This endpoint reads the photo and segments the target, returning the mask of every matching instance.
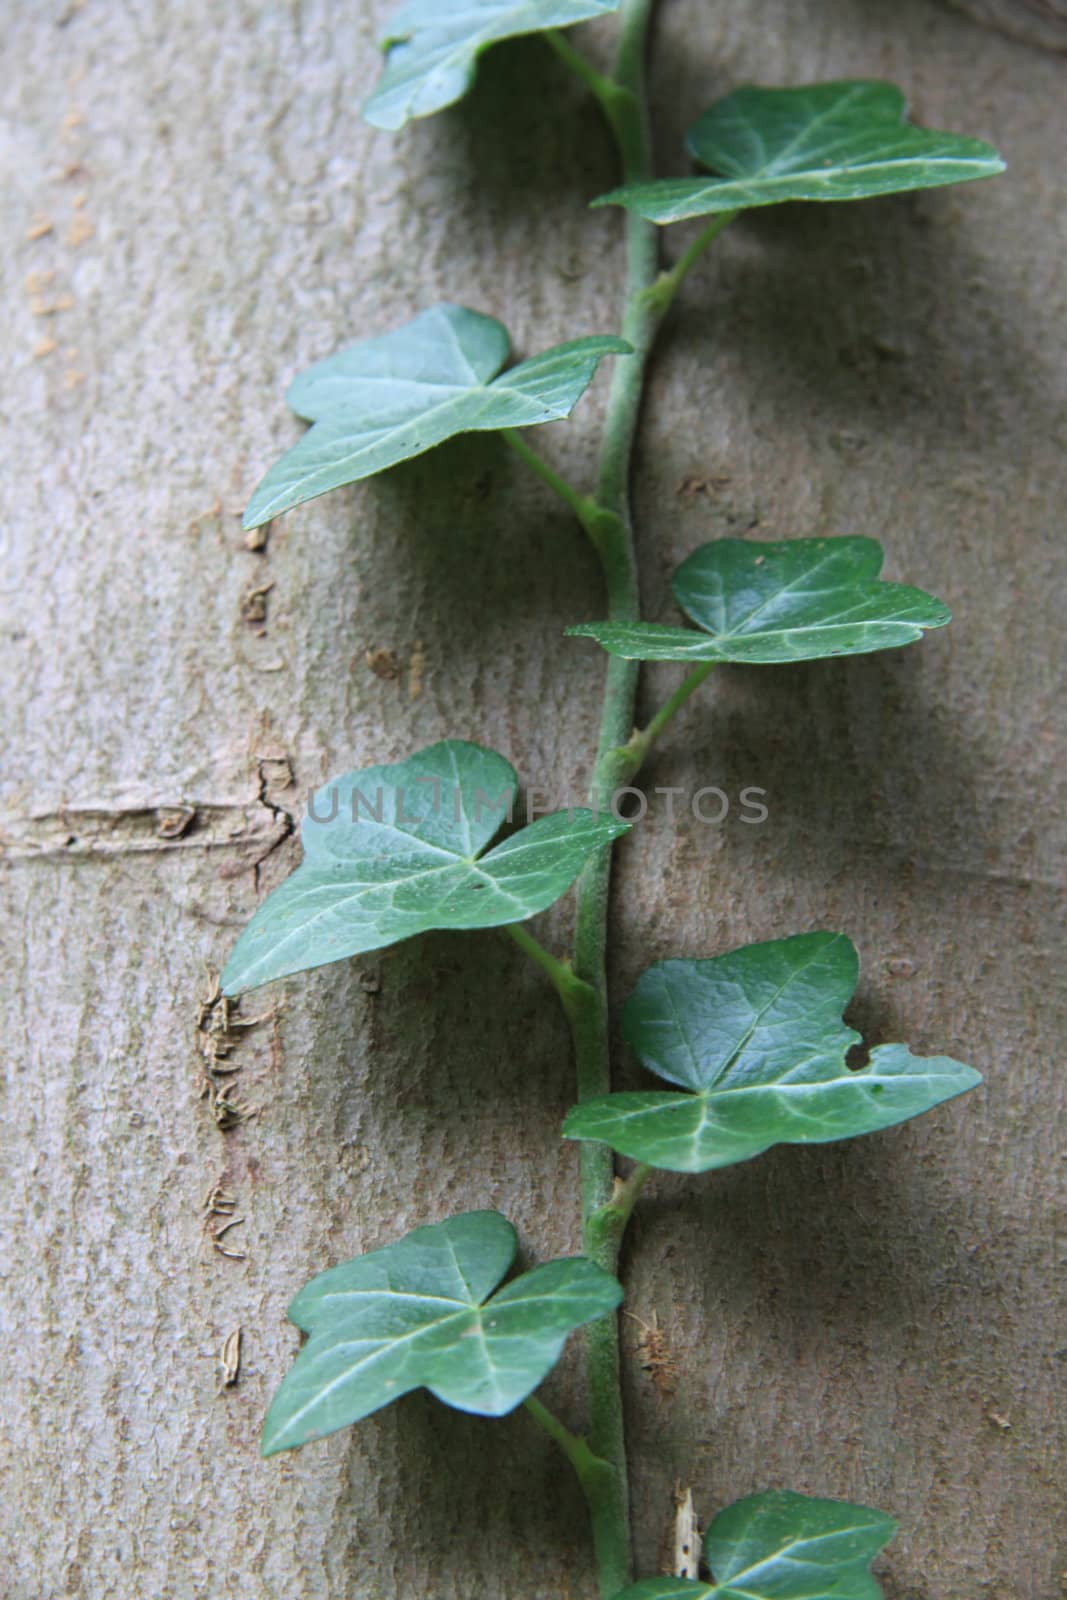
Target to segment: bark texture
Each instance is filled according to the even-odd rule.
[[[467,103],[394,139],[360,123],[384,2],[17,0],[8,7],[2,143],[13,245],[2,264],[9,474],[4,484],[3,1127],[1,1588],[12,1599],[384,1600],[585,1597],[590,1552],[572,1484],[524,1417],[479,1423],[418,1396],[316,1447],[264,1464],[256,1454],[262,1412],[298,1343],[284,1306],[313,1271],[456,1209],[500,1205],[538,1256],[576,1247],[576,1157],[556,1136],[571,1094],[566,1032],[540,976],[502,936],[432,937],[297,981],[245,1003],[236,1093],[259,1115],[222,1134],[200,1096],[199,997],[262,893],[297,861],[291,827],[312,784],[451,733],[508,752],[531,784],[575,793],[586,779],[603,659],[560,628],[601,614],[596,568],[567,516],[494,440],[469,440],[279,521],[261,552],[244,548],[237,515],[262,469],[299,431],[282,404],[285,381],[309,360],[447,297],[502,315],[520,352],[614,326],[621,278],[617,215],[584,207],[615,178],[597,113],[536,40],[493,52]],[[816,1152],[782,1151],[708,1180],[659,1179],[640,1208],[627,1258],[630,1310],[661,1328],[677,1372],[643,1370],[638,1323],[625,1323],[639,1566],[647,1574],[669,1553],[675,1484],[691,1485],[702,1517],[754,1487],[780,1485],[869,1501],[902,1520],[883,1572],[890,1600],[1057,1600],[1065,1567],[1061,990],[1057,949],[1064,801],[1056,747],[1061,649],[1067,113],[1060,61],[928,0],[756,0],[744,6],[669,0],[657,30],[657,142],[667,170],[683,170],[680,134],[709,99],[738,83],[865,74],[900,81],[922,121],[994,138],[1011,164],[1005,180],[897,201],[750,217],[691,278],[656,361],[639,451],[637,500],[648,615],[670,619],[669,571],[708,536],[870,532],[887,544],[890,570],[948,598],[955,625],[909,651],[806,668],[728,673],[671,731],[646,786],[723,787],[736,803],[722,827],[666,818],[662,796],[621,851],[614,975],[620,999],[648,962],[826,925],[848,931],[866,959],[853,1019],[871,1037],[954,1054],[986,1071],[984,1090],[905,1129]],[[543,450],[585,484],[605,390],[601,380],[572,423],[542,432]],[[217,1180],[236,1197],[233,1259],[211,1247],[202,1203]],[[573,1353],[545,1396],[576,1422],[582,1401]],[[768,822],[742,825],[735,798],[746,783],[767,789]],[[239,1382],[221,1387],[218,1350],[242,1327]],[[551,943],[568,931],[565,907],[537,929]],[[645,687],[646,710],[674,675],[658,669]]]
[[[1051,50],[1062,51],[1067,49],[1067,4],[1062,0],[951,0],[961,9],[983,22],[1004,32],[1010,36]]]

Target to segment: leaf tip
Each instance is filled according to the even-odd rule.
[[[293,1447],[294,1442],[310,1442],[311,1436],[305,1441],[294,1441],[286,1437],[287,1429],[286,1419],[277,1415],[279,1399],[285,1390],[287,1380],[283,1380],[282,1385],[276,1393],[264,1419],[259,1439],[259,1454],[262,1459],[267,1459]]]
[[[374,109],[372,100],[369,100],[362,105],[360,112],[363,121],[380,131],[395,132],[402,126],[402,120],[395,120],[383,115],[380,111]]]
[[[254,496],[245,511],[242,520],[242,531],[250,532],[262,526],[271,519],[267,516],[262,515],[256,506],[256,501]]]
[[[237,959],[238,951],[245,934],[243,933],[231,952],[219,976],[218,983],[221,994],[227,998],[234,998],[247,986],[243,980],[241,964]]]

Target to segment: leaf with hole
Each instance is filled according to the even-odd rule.
[[[593,204],[617,204],[659,224],[790,201],[847,201],[992,177],[1006,169],[996,149],[979,139],[921,128],[906,120],[906,100],[899,88],[885,82],[858,80],[779,89],[744,87],[717,102],[692,126],[687,140],[690,153],[717,177],[667,178],[613,190]]]
[[[621,1154],[659,1168],[688,1172],[708,1171],[752,1158],[774,1145],[822,1143],[877,1131],[910,1119],[975,1086],[982,1080],[974,1069],[947,1057],[916,1058],[900,1043],[877,1047],[862,1070],[849,1070],[845,1053],[861,1039],[841,1018],[858,982],[859,964],[855,948],[842,933],[819,932],[747,946],[708,960],[669,960],[646,970],[623,1010],[622,1034],[647,1070],[687,1092],[628,1092],[587,1100],[568,1114],[563,1131],[571,1139],[603,1141]]]
[[[311,1280],[288,1308],[291,1320],[310,1336],[272,1402],[264,1427],[262,1449],[264,1455],[303,1444],[355,1422],[413,1390],[424,1387],[451,1407],[484,1416],[503,1416],[522,1402],[556,1364],[567,1336],[580,1326],[613,1311],[622,1300],[622,1289],[611,1275],[584,1257],[554,1260],[498,1287],[514,1259],[517,1243],[514,1227],[499,1212],[471,1212],[411,1232],[397,1242],[330,1269]]]
[[[872,1561],[897,1532],[895,1519],[864,1506],[782,1491],[755,1494],[728,1507],[714,1519],[704,1538],[704,1555],[714,1580],[708,1583],[670,1577],[646,1579],[626,1588],[616,1600],[880,1600],[883,1590],[869,1569]]]
[[[447,107],[465,95],[474,81],[478,56],[499,40],[567,26],[617,11],[622,0],[411,0],[394,15],[380,43],[387,54],[381,78],[362,108],[365,119],[379,128],[397,130],[410,118],[423,117]]]
[[[876,540],[858,537],[758,542],[723,538],[701,546],[678,567],[671,586],[677,603],[703,631],[645,623],[607,622],[569,627],[568,634],[594,638],[612,655],[640,660],[707,661],[772,664],[870,652],[914,642],[925,630],[945,626],[952,618],[947,606],[922,590],[879,579],[884,554]]]
[[[630,354],[632,348],[619,338],[593,336],[559,345],[502,373],[509,351],[508,331],[494,318],[444,302],[385,335],[363,340],[312,366],[293,381],[286,395],[291,409],[313,425],[273,466],[253,494],[243,522],[249,530],[306,501],[421,454],[462,432],[520,428],[560,420],[569,415],[605,356]]]
[[[551,905],[568,889],[589,857],[627,830],[628,825],[580,808],[541,817],[482,854],[512,810],[517,789],[516,771],[502,756],[471,743],[451,739],[430,746],[401,763],[368,768],[334,780],[314,796],[302,825],[303,863],[259,908],[236,945],[220,979],[225,993],[232,995],[286,975],[386,946],[428,930],[486,928],[524,920]]]

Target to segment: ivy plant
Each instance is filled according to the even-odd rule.
[[[517,1250],[514,1227],[497,1212],[474,1212],[415,1230],[397,1242],[320,1274],[300,1291],[289,1308],[290,1319],[311,1336],[272,1403],[263,1434],[264,1455],[302,1444],[354,1422],[416,1388],[425,1387],[452,1407],[486,1416],[503,1416],[527,1399],[557,1361],[566,1338],[576,1328],[617,1308],[623,1295],[615,1278],[584,1257],[552,1261],[498,1287]]]
[[[596,201],[625,209],[626,296],[619,337],[581,337],[510,366],[506,328],[487,312],[442,303],[395,330],[372,330],[294,379],[288,402],[311,426],[264,477],[246,512],[249,527],[470,431],[496,431],[572,512],[602,562],[607,620],[572,620],[566,632],[597,641],[607,659],[574,648],[573,681],[604,686],[588,808],[517,820],[518,775],[504,755],[456,739],[335,779],[311,799],[302,831],[304,862],[259,908],[223,971],[228,994],[436,930],[505,930],[554,986],[572,1028],[578,1097],[562,1132],[580,1146],[582,1254],[508,1277],[517,1246],[513,1226],[496,1212],[476,1211],[429,1224],[316,1276],[294,1297],[289,1316],[308,1337],[272,1402],[262,1438],[266,1455],[306,1444],[422,1387],[457,1409],[495,1418],[522,1405],[571,1462],[590,1510],[599,1594],[629,1600],[870,1600],[882,1592],[869,1567],[896,1527],[884,1512],[771,1488],[718,1512],[703,1541],[707,1580],[689,1574],[633,1579],[617,1319],[619,1246],[644,1184],[655,1169],[699,1174],[755,1157],[777,1143],[808,1144],[877,1133],[934,1108],[980,1082],[977,1071],[947,1057],[915,1057],[903,1043],[878,1044],[859,1070],[846,1057],[859,1038],[841,1019],[858,981],[859,956],[843,932],[804,931],[756,945],[660,962],[645,972],[622,1012],[622,1035],[642,1067],[667,1087],[612,1093],[606,961],[612,844],[627,829],[616,802],[679,709],[718,664],[779,665],[906,646],[950,621],[947,606],[921,589],[881,579],[883,552],[875,540],[799,530],[786,541],[717,539],[693,551],[674,575],[673,596],[694,627],[642,617],[629,495],[631,453],[655,335],[695,261],[742,211],[785,202],[847,202],[993,176],[1004,164],[981,140],[912,125],[900,89],[874,81],[736,89],[697,118],[687,141],[699,173],[658,179],[651,163],[644,64],[652,0],[408,0],[384,36],[385,68],[364,109],[371,123],[390,130],[449,105],[470,89],[480,53],[512,35],[538,33],[599,103],[619,150],[622,185]],[[605,359],[613,369],[598,470],[588,489],[572,485],[530,445],[525,429],[569,416]],[[584,1328],[590,1414],[581,1428],[552,1414],[534,1392],[577,1329]],[[691,670],[644,728],[633,727],[640,661],[688,662]],[[577,884],[576,933],[569,955],[547,950],[526,924]],[[614,69],[605,75],[563,29],[618,12]],[[709,218],[667,267],[661,267],[659,225]]]
[[[843,934],[818,932],[749,946],[705,961],[674,960],[656,964],[644,974],[622,1013],[622,1034],[642,1064],[656,1076],[686,1092],[619,1093],[583,1102],[567,1116],[563,1133],[574,1139],[604,1141],[619,1153],[657,1168],[687,1172],[707,1171],[753,1157],[777,1143],[817,1143],[876,1131],[911,1118],[974,1086],[980,1077],[973,1069],[947,1058],[916,1059],[903,1045],[878,1046],[863,1069],[848,1069],[845,1053],[861,1038],[840,1019],[855,989],[860,967],[855,948]]]
[[[512,924],[550,906],[569,888],[590,856],[627,830],[627,824],[578,808],[536,820],[485,851],[506,816],[512,813],[518,785],[514,769],[503,757],[465,741],[447,740],[423,750],[404,762],[366,769],[333,781],[313,798],[301,828],[304,862],[260,908],[236,945],[223,976],[231,992],[378,948],[433,929],[474,929]]]
[[[314,425],[266,476],[249,505],[243,524],[250,530],[305,501],[420,454],[460,432],[497,431],[566,419],[590,382],[602,357],[630,352],[621,339],[586,337],[555,348],[500,374],[510,351],[507,331],[496,319],[447,303],[424,312],[404,327],[359,343],[319,363],[295,379],[286,396],[293,410]]]
[[[862,1506],[774,1491],[744,1498],[716,1516],[703,1541],[706,1564],[715,1577],[712,1582],[651,1578],[627,1588],[621,1600],[878,1600],[882,1590],[870,1572],[871,1561],[897,1532],[894,1519]]]

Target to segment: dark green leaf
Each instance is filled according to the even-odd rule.
[[[487,1416],[503,1416],[523,1401],[555,1365],[568,1334],[618,1307],[623,1293],[615,1279],[585,1257],[561,1259],[533,1269],[494,1292],[515,1257],[516,1237],[512,1225],[497,1212],[472,1212],[416,1230],[395,1243],[319,1274],[297,1294],[289,1309],[290,1319],[311,1336],[276,1394],[265,1422],[261,1451],[267,1455],[308,1442],[357,1421],[410,1391],[424,1387],[456,1409]]]
[[[624,1155],[662,1169],[692,1172],[711,1170],[751,1158],[777,1143],[821,1143],[884,1129],[922,1113],[980,1083],[978,1072],[949,1058],[915,1058],[899,1043],[873,1049],[867,1066],[854,1072],[846,1066],[846,1051],[861,1038],[840,1019],[858,980],[858,956],[844,934],[820,932],[745,947],[709,960],[672,960],[655,965],[642,976],[622,1015],[623,1035],[643,1064],[661,1079],[684,1087],[688,1093],[621,1093],[587,1101],[570,1112],[563,1128],[568,1138],[600,1140]]]
[[[380,81],[363,106],[363,117],[377,127],[395,131],[410,118],[427,116],[459,100],[473,84],[478,56],[496,42],[509,37],[560,28],[616,11],[622,0],[410,0],[393,17],[381,43],[388,55]]]
[[[245,514],[244,527],[252,529],[293,507],[343,485],[358,481],[428,450],[459,433],[524,427],[566,418],[588,386],[601,359],[610,354],[629,354],[631,346],[613,337],[589,337],[558,346],[499,375],[509,353],[506,328],[492,318],[446,302],[419,315],[413,321],[382,336],[364,340],[320,362],[295,379],[286,395],[291,408],[314,425],[271,469],[256,490]]]
[[[401,763],[369,768],[336,779],[315,795],[301,829],[305,861],[261,906],[238,941],[222,975],[223,990],[230,995],[289,974],[388,945],[432,929],[475,929],[521,921],[548,907],[567,890],[591,854],[627,830],[626,825],[579,808],[540,818],[481,855],[511,810],[517,788],[516,772],[504,758],[473,743],[451,740],[430,746]]]
[[[689,150],[701,164],[721,177],[668,179],[632,185],[613,191],[594,204],[618,204],[660,224],[787,201],[846,201],[904,191],[924,189],[997,175],[1006,168],[996,149],[977,139],[920,128],[906,122],[906,99],[896,86],[876,81],[845,81],[789,89],[742,88],[713,105],[689,131]]]
[[[568,628],[570,635],[593,637],[611,654],[637,660],[716,661],[770,664],[863,653],[906,644],[920,638],[924,629],[940,628],[951,620],[946,605],[919,589],[878,579],[884,555],[876,540],[857,537],[764,542],[720,539],[698,548],[676,571],[672,586],[677,603],[704,631],[642,623],[597,623]]]
[[[616,1600],[880,1600],[882,1589],[869,1570],[871,1561],[896,1534],[896,1521],[882,1513],[851,1503],[812,1498],[784,1490],[753,1495],[730,1506],[715,1518],[704,1539],[705,1558],[716,1581],[709,1583],[667,1577],[648,1579],[627,1588]]]

